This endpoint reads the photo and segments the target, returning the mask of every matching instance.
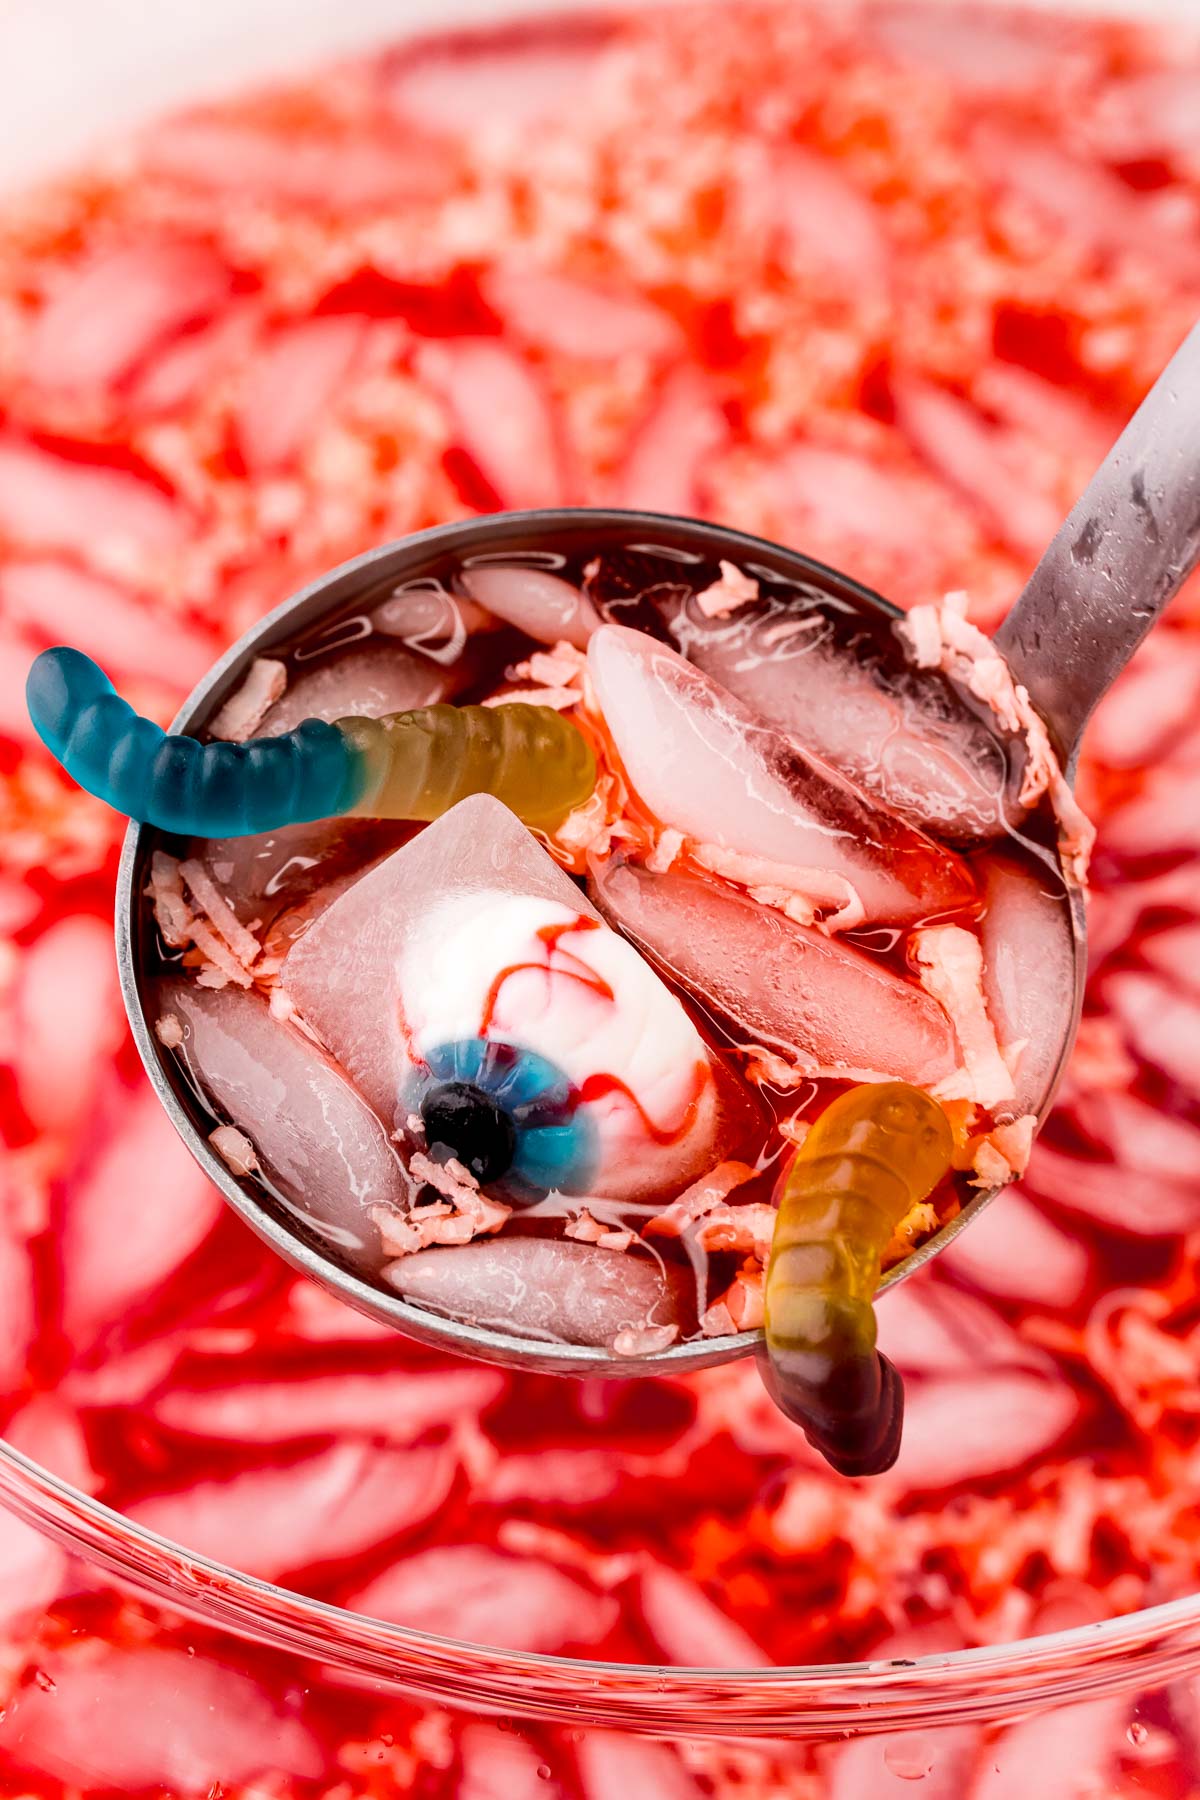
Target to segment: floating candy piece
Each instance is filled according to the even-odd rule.
[[[348,814],[432,821],[470,793],[493,793],[528,823],[551,828],[590,795],[596,778],[593,755],[577,728],[551,709],[527,705],[493,708],[438,705],[376,719],[307,720],[281,737],[238,744],[202,743],[188,736],[168,735],[121,700],[97,665],[77,651],[61,647],[42,652],[33,665],[26,688],[30,715],[43,741],[80,785],[132,818],[184,835],[244,836],[306,821]]]
[[[817,1120],[785,1176],[766,1279],[764,1375],[782,1409],[803,1426],[810,1441],[841,1474],[876,1474],[891,1465],[898,1453],[903,1409],[902,1385],[892,1365],[876,1352],[876,1324],[872,1303],[883,1251],[904,1214],[926,1197],[949,1170],[954,1141],[945,1114],[932,1098],[905,1083],[860,1086],[841,1096]]]

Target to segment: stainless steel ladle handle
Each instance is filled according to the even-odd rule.
[[[996,635],[996,641],[1047,724],[1065,766],[1073,765],[1082,731],[1096,705],[1200,559],[1200,324],[1196,325],[1164,370],[1055,536]]]

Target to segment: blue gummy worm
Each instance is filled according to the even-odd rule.
[[[336,726],[308,719],[286,735],[239,744],[202,743],[191,737],[166,734],[157,724],[136,714],[92,659],[72,648],[54,647],[39,654],[30,671],[26,692],[29,715],[41,739],[79,785],[129,817],[179,835],[243,836],[342,814],[354,804],[365,784],[360,755]]]

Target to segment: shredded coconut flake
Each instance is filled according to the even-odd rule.
[[[625,1327],[614,1336],[612,1347],[616,1355],[635,1357],[654,1354],[669,1347],[679,1336],[679,1327],[674,1324],[666,1324],[658,1326]]]
[[[695,595],[695,605],[704,616],[710,618],[725,618],[740,607],[759,598],[759,582],[747,575],[733,563],[722,560],[720,564],[720,577],[716,582]]]
[[[748,890],[752,899],[783,912],[796,923],[808,926],[815,925],[826,933],[853,929],[865,918],[865,907],[850,880],[826,870],[793,867],[707,843],[688,843],[690,855],[700,867]]]
[[[895,1075],[884,1071],[841,1065],[824,1065],[815,1060],[793,1062],[767,1047],[753,1044],[737,1044],[731,1047],[747,1058],[744,1073],[747,1079],[758,1086],[766,1085],[786,1090],[795,1089],[807,1082],[824,1079],[844,1082],[877,1083],[895,1080]]]
[[[169,1012],[162,1015],[156,1022],[154,1027],[157,1038],[164,1047],[170,1049],[178,1048],[185,1040],[181,1022],[176,1014]]]
[[[235,1175],[242,1176],[252,1173],[259,1167],[257,1155],[249,1138],[232,1125],[222,1125],[210,1133],[208,1141]]]
[[[958,1098],[964,1093],[961,1076],[965,1075],[967,1096],[988,1109],[1014,1098],[1013,1077],[998,1047],[995,1031],[986,1009],[982,988],[982,949],[978,938],[962,926],[938,924],[915,931],[910,943],[923,986],[943,1007],[954,1026],[965,1069],[938,1088],[939,1095]]]
[[[511,1208],[482,1194],[474,1176],[455,1158],[440,1163],[418,1150],[409,1157],[409,1172],[414,1182],[432,1187],[444,1198],[413,1208],[403,1215],[384,1207],[374,1207],[370,1215],[378,1227],[385,1254],[404,1257],[430,1245],[462,1245],[479,1236],[497,1233],[511,1215]]]
[[[581,686],[580,679],[586,666],[586,657],[574,646],[564,641],[559,643],[550,651],[536,651],[527,659],[515,665],[511,672],[513,679],[529,681],[543,687],[564,689]]]
[[[698,1225],[696,1237],[701,1247],[711,1252],[730,1251],[755,1254],[764,1265],[768,1260],[777,1216],[774,1206],[761,1202],[732,1206],[722,1202],[707,1212]]]
[[[209,727],[212,736],[227,742],[244,742],[254,735],[270,708],[282,697],[287,685],[287,672],[284,663],[268,658],[256,658],[251,664],[243,683],[219,710]]]
[[[548,707],[558,711],[566,711],[578,704],[582,697],[581,692],[574,687],[556,686],[543,686],[534,688],[506,690],[487,697],[480,703],[486,707],[494,707],[513,704],[526,704]]]
[[[1043,793],[1048,793],[1059,827],[1059,846],[1066,874],[1078,885],[1084,885],[1096,831],[1075,798],[1050,743],[1046,726],[1032,705],[1027,689],[1016,681],[1001,654],[986,635],[967,620],[967,594],[955,591],[936,604],[914,606],[894,628],[915,667],[940,669],[990,707],[1002,729],[1025,738],[1028,755],[1019,797],[1022,806],[1032,806]]]
[[[1030,1114],[997,1126],[978,1139],[972,1139],[969,1146],[974,1173],[971,1179],[971,1186],[991,1188],[1007,1184],[1023,1175],[1031,1156],[1036,1126],[1036,1116]]]
[[[203,864],[194,858],[179,864],[179,873],[188,888],[197,907],[201,909],[233,953],[248,970],[259,958],[261,947],[257,939],[241,922]]]
[[[685,843],[684,834],[673,828],[664,828],[658,835],[654,846],[645,860],[645,866],[653,873],[667,873],[679,858]]]
[[[707,1337],[731,1336],[736,1334],[737,1328],[724,1298],[715,1302],[705,1311],[700,1321],[701,1334]]]
[[[741,1267],[730,1286],[717,1304],[722,1305],[736,1331],[760,1330],[764,1322],[765,1310],[765,1270],[758,1258],[749,1258]]]
[[[586,1208],[582,1208],[577,1217],[569,1221],[564,1228],[564,1237],[622,1252],[628,1249],[636,1238],[633,1229],[616,1229],[605,1225],[595,1219]]]
[[[685,1230],[727,1198],[730,1193],[753,1178],[757,1171],[749,1165],[734,1159],[720,1163],[688,1187],[646,1225],[646,1235],[681,1236]]]
[[[446,1198],[456,1203],[463,1198],[470,1198],[478,1191],[479,1182],[455,1157],[440,1163],[422,1152],[416,1152],[410,1157],[409,1168],[414,1178],[432,1187]]]

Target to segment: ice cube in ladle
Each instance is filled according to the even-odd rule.
[[[682,1270],[668,1270],[647,1258],[568,1240],[499,1237],[451,1249],[425,1249],[389,1265],[386,1278],[405,1298],[475,1325],[535,1339],[622,1349],[621,1334],[631,1334],[631,1349],[649,1333],[671,1341],[686,1311],[686,1280]]]
[[[232,986],[208,991],[193,981],[171,980],[160,989],[159,1040],[174,1046],[189,1076],[216,1110],[248,1140],[259,1167],[270,1181],[343,1256],[372,1268],[378,1267],[379,1237],[371,1216],[372,1207],[399,1208],[405,1204],[408,1186],[398,1157],[378,1119],[331,1060],[294,1026],[273,1017],[265,999]]]
[[[444,665],[400,647],[376,642],[368,647],[349,649],[324,658],[301,662],[293,672],[284,695],[269,709],[257,731],[260,736],[279,737],[313,717],[330,723],[347,716],[378,718],[442,702],[461,686],[461,676],[453,665]]]
[[[673,636],[688,659],[768,723],[785,732],[911,824],[957,841],[986,839],[1003,832],[1014,808],[1009,786],[1010,747],[944,678],[907,667],[898,646],[876,646],[861,627],[840,631],[832,616],[817,608],[801,612],[793,603],[764,599],[751,602],[726,618],[706,618],[692,600],[676,595],[662,608]]]
[[[989,856],[981,874],[986,907],[980,925],[983,954],[983,985],[989,1013],[996,1027],[999,1043],[1013,1073],[1017,1114],[1039,1112],[1066,1049],[1073,1020],[1075,980],[1075,947],[1069,901],[1060,876],[1048,866],[1037,873],[1009,857]]]
[[[931,1087],[954,1071],[957,1061],[954,1033],[942,1008],[924,991],[893,973],[881,961],[756,903],[723,884],[673,871],[658,875],[636,864],[610,861],[592,869],[591,891],[605,916],[700,1001],[735,1028],[743,1041],[775,1050],[799,1069],[821,1070],[847,1081],[884,1075]]]
[[[970,901],[974,887],[965,866],[954,854],[888,812],[812,757],[792,738],[768,725],[676,652],[627,627],[604,626],[589,641],[588,668],[606,724],[630,782],[642,802],[663,823],[699,843],[731,854],[754,886],[789,885],[798,881],[825,901],[840,888],[850,918],[906,923]]]

